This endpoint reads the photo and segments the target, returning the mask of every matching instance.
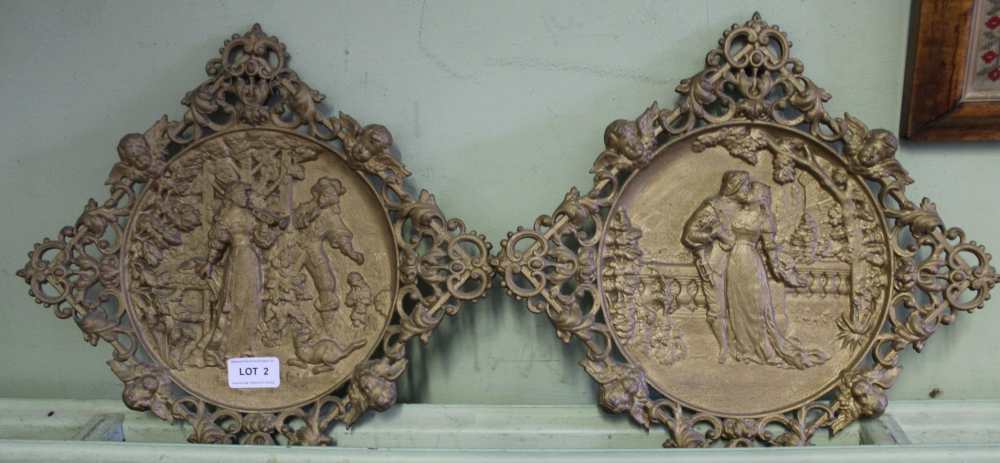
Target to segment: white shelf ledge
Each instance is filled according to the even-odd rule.
[[[374,462],[378,461],[433,462],[470,461],[495,462],[518,461],[583,462],[616,460],[641,461],[740,461],[763,462],[805,461],[824,462],[900,461],[919,462],[965,461],[1000,461],[1000,401],[896,401],[883,418],[854,424],[833,439],[816,435],[814,447],[793,449],[734,449],[666,450],[659,448],[667,435],[661,430],[646,432],[621,417],[606,415],[593,406],[475,406],[404,404],[386,413],[367,416],[363,424],[351,430],[336,428],[333,434],[339,448],[236,447],[185,444],[190,427],[183,424],[170,425],[152,416],[127,410],[119,401],[34,400],[0,399],[0,461],[49,462],[110,462],[176,460],[194,462]]]
[[[759,449],[636,450],[516,449],[495,450],[485,449],[392,449],[243,447],[207,446],[172,444],[46,441],[8,441],[0,444],[0,461],[16,462],[84,463],[89,462],[118,463],[150,461],[182,461],[190,463],[254,463],[258,462],[281,463],[313,463],[322,462],[365,463],[388,462],[428,463],[472,462],[495,463],[542,461],[550,463],[579,463],[621,461],[633,463],[655,462],[772,463],[799,462],[850,463],[893,461],[905,461],[913,463],[971,462],[996,462],[1000,457],[1000,445],[937,445]]]

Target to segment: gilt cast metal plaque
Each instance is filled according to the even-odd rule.
[[[74,319],[91,345],[105,340],[115,350],[109,366],[124,383],[123,400],[131,409],[151,411],[162,419],[191,422],[191,442],[331,445],[328,431],[335,421],[352,424],[368,410],[384,411],[396,401],[396,382],[406,367],[406,342],[416,336],[425,341],[446,314],[457,313],[460,302],[478,299],[490,286],[489,244],[457,219],[446,219],[428,191],[412,194],[403,182],[411,173],[392,155],[392,134],[382,125],[362,125],[347,115],[325,117],[316,107],[325,98],[290,70],[285,45],[256,25],[245,34],[233,36],[207,65],[208,79],[184,97],[185,114],[179,122],[163,117],[144,132],[125,135],[116,146],[120,158],[106,181],[112,195],[105,202],[89,201],[76,223],[36,245],[20,275],[31,287],[31,295],[61,318]],[[256,358],[277,358],[277,374],[269,363],[254,368]],[[234,386],[232,376],[252,376]]]
[[[707,57],[704,69],[678,85],[679,101],[674,108],[661,109],[655,103],[635,120],[615,120],[605,131],[606,148],[593,164],[594,187],[585,194],[573,188],[553,214],[540,216],[533,227],[510,233],[495,261],[508,292],[551,319],[562,341],[579,340],[588,350],[582,365],[600,386],[599,404],[611,412],[629,414],[639,425],[666,427],[668,447],[805,445],[821,428],[836,432],[859,418],[879,415],[886,408],[886,394],[900,371],[899,354],[909,347],[919,350],[939,326],[952,323],[957,313],[982,308],[998,278],[988,253],[960,229],[945,227],[931,201],[912,202],[905,194],[913,180],[895,158],[897,138],[887,130],[870,129],[853,116],[834,117],[822,106],[831,96],[803,74],[803,64],[791,56],[787,34],[756,16],[730,28]]]

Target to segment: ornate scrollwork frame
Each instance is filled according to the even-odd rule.
[[[562,341],[580,340],[588,351],[581,364],[600,386],[599,404],[610,412],[627,414],[646,429],[658,423],[669,431],[664,447],[780,445],[791,446],[806,445],[817,431],[826,428],[835,434],[859,418],[877,416],[887,407],[887,393],[900,371],[900,353],[909,347],[919,352],[938,326],[952,324],[957,314],[982,308],[998,278],[985,247],[967,239],[963,230],[944,226],[933,203],[926,198],[917,203],[907,198],[905,189],[913,181],[894,157],[898,139],[885,129],[869,130],[862,122],[846,113],[843,118],[831,116],[823,106],[832,97],[803,74],[804,65],[790,54],[791,43],[784,32],[755,15],[747,23],[732,25],[706,57],[705,68],[677,85],[679,100],[674,108],[660,109],[655,102],[635,120],[616,120],[607,127],[604,138],[606,147],[593,164],[594,184],[585,195],[573,187],[552,214],[539,216],[532,227],[510,232],[493,260],[507,293],[527,303],[528,311],[548,315]],[[788,412],[750,418],[722,416],[689,407],[651,390],[643,369],[620,356],[604,313],[598,283],[602,270],[597,253],[613,203],[622,194],[625,181],[648,165],[663,146],[693,130],[742,121],[784,126],[820,140],[841,156],[849,172],[866,181],[877,198],[879,213],[886,221],[894,267],[888,276],[890,312],[867,352],[868,360],[841,374],[838,384],[820,400],[808,402]],[[746,139],[743,145],[761,142],[755,149],[777,149],[761,140]]]
[[[287,46],[255,24],[247,33],[233,35],[206,66],[207,79],[181,99],[186,111],[179,122],[162,117],[144,134],[125,135],[133,147],[119,150],[121,160],[113,166],[107,181],[111,197],[101,203],[91,199],[75,223],[62,229],[56,239],[46,239],[35,245],[24,268],[16,273],[30,285],[30,295],[60,318],[74,320],[91,346],[105,340],[114,350],[109,366],[124,383],[123,401],[130,409],[150,411],[166,421],[183,420],[192,424],[191,442],[210,443],[333,445],[328,430],[338,421],[350,426],[369,410],[384,411],[396,402],[396,381],[406,368],[406,342],[415,336],[425,342],[446,315],[456,315],[462,302],[478,299],[490,288],[493,270],[489,262],[490,245],[484,236],[468,230],[461,220],[446,218],[429,192],[411,193],[403,182],[411,173],[391,154],[392,136],[382,125],[362,125],[346,114],[325,117],[317,107],[326,97],[306,84],[288,65]],[[292,131],[332,148],[350,168],[376,185],[378,198],[387,213],[398,252],[398,292],[378,350],[356,368],[347,383],[308,404],[272,412],[243,412],[208,402],[190,394],[173,382],[165,367],[144,352],[135,327],[130,322],[123,297],[123,242],[130,216],[144,187],[163,173],[165,163],[205,136],[243,128],[268,128]]]

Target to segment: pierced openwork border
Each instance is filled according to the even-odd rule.
[[[594,184],[585,195],[573,187],[552,214],[539,216],[532,227],[509,233],[493,261],[509,294],[527,303],[528,311],[547,314],[564,343],[577,338],[588,350],[582,365],[600,386],[599,404],[609,412],[629,414],[633,420],[647,428],[659,423],[669,432],[664,447],[781,445],[790,446],[807,445],[816,432],[827,427],[834,434],[859,418],[877,416],[887,407],[887,392],[900,372],[900,353],[910,346],[919,352],[938,326],[952,324],[957,314],[982,308],[998,278],[985,247],[967,239],[962,229],[945,227],[930,199],[915,203],[906,197],[906,187],[914,181],[895,158],[897,138],[885,129],[869,130],[862,122],[846,113],[843,118],[830,116],[823,105],[831,96],[803,74],[805,66],[790,54],[791,43],[784,32],[755,15],[747,23],[732,25],[706,57],[705,68],[676,86],[680,97],[674,109],[660,109],[655,102],[635,120],[616,120],[605,129],[605,148],[593,165]],[[824,400],[807,403],[792,411],[752,419],[713,415],[652,394],[641,366],[621,361],[602,313],[602,300],[597,288],[601,270],[597,257],[609,211],[629,177],[642,170],[665,144],[694,130],[736,121],[771,122],[817,138],[841,155],[851,173],[867,180],[878,200],[879,213],[886,219],[895,266],[890,273],[889,315],[868,353],[869,360],[842,374],[838,384]]]
[[[326,118],[317,107],[326,97],[306,84],[288,65],[287,46],[255,24],[247,33],[232,36],[206,65],[207,79],[181,99],[186,111],[179,122],[162,118],[143,134],[130,134],[125,137],[142,140],[145,155],[135,156],[122,152],[107,181],[111,197],[101,203],[91,199],[74,225],[63,228],[56,239],[46,239],[35,245],[24,268],[16,273],[29,284],[35,301],[52,309],[57,317],[75,321],[90,345],[105,341],[113,347],[113,358],[107,363],[124,384],[123,401],[134,410],[148,410],[166,421],[183,420],[192,424],[191,442],[213,443],[333,445],[329,430],[338,421],[350,426],[369,410],[384,411],[396,402],[396,382],[406,368],[406,343],[415,336],[425,342],[445,316],[457,314],[461,302],[479,299],[490,288],[493,270],[489,262],[490,245],[484,236],[468,230],[461,220],[446,218],[429,192],[411,193],[404,183],[410,172],[391,155],[392,136],[383,125],[362,125],[344,113]],[[209,403],[190,395],[173,382],[166,369],[145,353],[126,312],[122,291],[122,259],[124,231],[142,188],[162,173],[165,163],[193,143],[212,134],[248,127],[269,127],[294,131],[333,148],[351,168],[376,185],[378,198],[388,213],[399,254],[399,288],[390,320],[377,351],[355,369],[349,381],[328,395],[305,405],[273,412],[247,413]]]

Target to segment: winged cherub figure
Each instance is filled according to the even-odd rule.
[[[146,182],[162,173],[166,164],[165,160],[166,148],[170,141],[168,134],[169,123],[165,114],[143,134],[131,133],[122,137],[117,146],[117,150],[120,161],[113,166],[107,184],[117,183],[121,178],[128,178],[135,182]]]

